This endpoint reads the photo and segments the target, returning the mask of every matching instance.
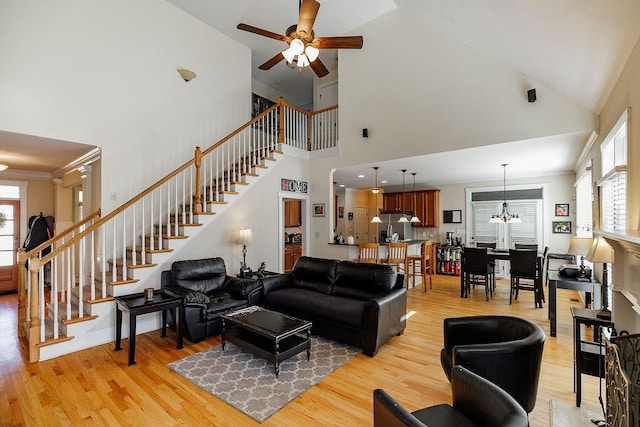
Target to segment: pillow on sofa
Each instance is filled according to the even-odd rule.
[[[336,278],[337,267],[340,261],[331,259],[326,259],[303,256],[298,259],[292,272],[294,286],[305,289],[309,289],[319,292],[330,293]]]
[[[171,272],[173,285],[185,288],[194,291],[201,292],[206,294],[215,291],[221,290],[226,280],[226,267],[222,258],[213,258],[194,260],[177,261],[172,264]]]
[[[397,279],[397,273],[390,265],[359,263],[348,261],[342,261],[338,267],[337,272],[337,277],[332,294],[334,295],[366,300],[381,294],[386,293],[395,286]]]
[[[209,304],[210,302],[210,298],[201,292],[193,291],[184,296],[184,303],[189,304],[189,303],[194,304]]]

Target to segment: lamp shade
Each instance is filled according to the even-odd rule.
[[[603,237],[597,236],[599,237],[594,238],[592,245],[589,251],[585,256],[587,260],[596,263],[613,263],[614,253],[613,249]]]
[[[570,243],[567,253],[571,255],[586,256],[591,248],[593,242],[593,238],[576,237],[572,237]]]
[[[248,244],[252,242],[252,230],[248,228],[241,228],[238,235],[237,243],[243,245],[244,245]]]
[[[370,222],[373,223],[382,223],[382,222],[381,218],[377,215],[375,215],[371,220]]]

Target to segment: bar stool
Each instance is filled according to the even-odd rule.
[[[382,260],[382,264],[387,264],[396,267],[396,271],[400,273],[401,272],[407,274],[408,270],[407,268],[408,262],[407,260],[408,244],[404,242],[390,242],[387,247],[388,252],[386,258]],[[408,287],[408,281],[407,283],[407,289]]]
[[[421,244],[420,255],[408,255],[409,269],[415,287],[416,276],[420,275],[421,277],[424,288],[424,292],[427,292],[426,282],[426,278],[429,277],[429,288],[432,289],[432,277],[430,269],[430,262],[432,246],[431,241],[426,241]]]
[[[357,262],[364,263],[372,263],[376,264],[380,263],[379,250],[379,243],[359,243],[359,253],[358,257]]]

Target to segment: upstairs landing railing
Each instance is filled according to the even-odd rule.
[[[235,186],[246,185],[245,177],[254,175],[265,159],[285,145],[311,151],[336,147],[338,139],[337,105],[317,112],[303,111],[279,99],[277,103],[204,151],[196,147],[193,158],[102,218],[95,214],[72,227],[74,231],[66,234],[66,239],[51,240],[30,252],[20,254],[19,297],[19,335],[26,337],[29,343],[29,358],[32,363],[40,359],[39,346],[61,340],[60,322],[70,323],[92,318],[86,312],[85,304],[111,299],[109,288],[137,282],[132,271],[153,266],[153,253],[170,252],[168,241],[185,238],[184,228],[199,226],[198,215],[213,215],[216,206],[227,202],[227,198],[236,194]],[[44,256],[41,251],[50,245],[53,250]],[[28,266],[28,275],[24,274],[26,262]]]

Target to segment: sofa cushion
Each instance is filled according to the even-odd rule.
[[[226,276],[226,269],[223,258],[212,258],[195,260],[177,261],[172,264],[171,272],[173,285],[195,291],[207,294],[216,291],[221,290],[225,282]]]
[[[293,286],[304,289],[308,289],[324,293],[330,293],[336,278],[337,265],[341,262],[337,260],[316,258],[303,256],[298,259],[292,272],[293,278]]]
[[[342,261],[337,268],[337,278],[331,295],[333,295],[361,300],[366,300],[388,292],[395,286],[397,278],[397,274],[390,265],[358,263],[347,261]]]
[[[320,319],[339,320],[347,325],[359,328],[363,328],[362,321],[365,302],[330,295],[322,294],[312,290],[296,288],[288,288],[278,290],[268,293],[265,297],[266,306],[277,311],[279,309],[286,312],[287,308],[302,311],[311,319],[318,318]]]

